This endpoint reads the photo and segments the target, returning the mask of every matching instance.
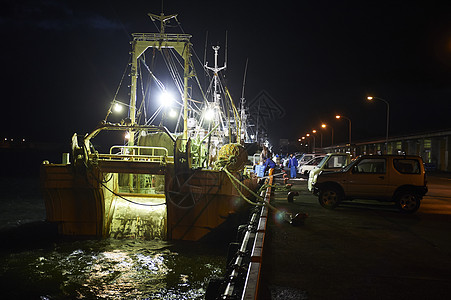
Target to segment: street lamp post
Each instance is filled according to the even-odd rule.
[[[349,124],[349,144],[351,148],[351,120],[348,118],[342,115],[336,115],[336,119],[344,118],[344,119],[348,120]]]
[[[304,148],[307,147],[307,153],[308,151],[308,144],[307,142],[305,146],[304,144]],[[301,139],[302,140],[300,141],[305,140],[305,136],[304,135]]]
[[[321,126],[324,130],[326,127],[330,127],[331,129],[331,146],[333,145],[334,131],[332,126],[328,125],[323,123]]]
[[[312,135],[314,139],[314,144],[313,153],[315,153],[316,145],[316,139],[315,134],[318,132],[316,130],[312,130]]]
[[[312,134],[311,136],[308,132],[306,135],[308,137],[312,136],[310,137],[313,137],[313,142],[312,153],[315,153],[315,145],[316,141],[315,140],[315,136]]]
[[[372,101],[370,100],[377,99],[383,101],[387,106],[386,126],[386,136],[385,149],[387,155],[388,153],[388,145],[389,127],[389,102],[384,99],[377,97],[369,96],[368,95],[367,100]]]

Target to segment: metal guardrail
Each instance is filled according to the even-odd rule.
[[[121,153],[123,153],[125,149],[126,150],[130,151],[134,154],[132,155],[136,155],[140,156],[141,154],[141,150],[149,150],[152,152],[151,156],[156,156],[154,151],[161,151],[165,152],[163,156],[168,156],[168,151],[167,149],[163,147],[145,146],[121,146],[115,145],[110,148],[110,155],[113,154],[113,150],[116,149],[120,149]],[[137,154],[134,153],[137,152]]]
[[[251,253],[251,257],[247,272],[246,280],[244,286],[242,295],[241,300],[257,300],[258,296],[262,262],[263,258],[263,252],[264,242],[266,234],[266,230],[268,215],[268,206],[263,206],[260,213],[257,226],[255,230],[255,234],[254,241]],[[264,201],[269,203],[270,201],[272,189],[271,186],[273,183],[273,176],[270,176],[267,181],[269,185],[265,193],[264,197]],[[274,169],[270,170],[270,175],[274,175],[273,174]]]
[[[115,145],[110,148],[110,154],[98,154],[99,159],[103,160],[128,161],[126,160],[133,161],[156,162],[174,162],[174,156],[168,156],[168,150],[163,147],[139,146],[121,146]],[[150,151],[150,154],[142,154],[143,151]],[[113,153],[115,149],[121,150],[117,153]],[[163,152],[161,154],[157,152]]]

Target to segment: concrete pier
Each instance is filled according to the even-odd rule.
[[[374,201],[355,201],[340,205],[336,210],[328,210],[321,207],[318,202],[317,197],[308,192],[305,179],[290,179],[288,183],[293,184],[292,190],[299,193],[291,204],[287,200],[287,192],[275,192],[270,202],[279,209],[294,213],[305,212],[309,215],[303,225],[293,226],[269,210],[259,288],[258,299],[447,299],[451,293],[451,238],[451,199],[448,191],[451,185],[451,180],[438,176],[428,176],[430,191],[424,198],[419,211],[412,215],[401,214],[395,208],[393,204]],[[276,179],[276,183],[283,184],[282,179]]]

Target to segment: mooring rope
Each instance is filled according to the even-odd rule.
[[[247,190],[260,201],[256,203],[253,205],[258,205],[262,206],[264,205],[276,211],[282,211],[272,205],[268,202],[264,200],[265,199],[253,191],[247,186],[240,181],[234,176],[230,172],[227,168],[222,169],[228,176],[234,186],[246,202],[250,203],[254,203],[242,194],[238,187],[237,188],[235,184],[233,184],[234,181],[235,182],[239,184]]]
[[[259,195],[263,190],[269,187],[274,188],[280,190],[288,190],[292,188],[288,186],[281,187],[281,185],[265,184],[259,189],[257,193],[252,190],[238,179],[229,171],[228,167],[236,162],[237,158],[233,155],[229,156],[231,157],[221,159],[216,162],[215,167],[220,170],[225,172],[234,187],[242,198],[248,203],[255,206],[266,206],[276,212],[283,214],[292,220],[293,214],[282,210],[277,208],[269,203],[269,201],[265,201],[265,199]],[[258,202],[254,202],[249,199],[243,194],[237,184],[238,184],[249,192],[256,197],[257,201]],[[275,174],[271,175],[265,177],[267,178],[280,174]]]

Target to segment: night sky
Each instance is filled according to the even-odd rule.
[[[246,58],[249,62],[244,98],[250,102],[264,89],[284,111],[284,116],[272,123],[268,134],[274,144],[281,138],[295,140],[325,122],[334,127],[335,142],[342,143],[347,142],[348,124],[346,120],[335,121],[335,114],[342,114],[352,120],[353,141],[385,137],[386,106],[382,101],[368,102],[365,97],[371,95],[386,99],[390,104],[390,136],[451,128],[450,107],[448,102],[451,98],[451,1],[442,1],[165,1],[163,10],[167,14],[178,13],[178,20],[185,32],[193,35],[192,42],[196,52],[202,59],[208,30],[208,49],[211,56],[211,45],[218,44],[225,50],[225,31],[228,35],[228,68],[225,75],[229,89],[236,102],[240,99]],[[0,130],[2,136],[39,141],[69,142],[73,132],[86,133],[104,118],[129,59],[131,32],[156,32],[156,28],[147,15],[150,11],[158,15],[161,11],[161,1],[31,1],[11,0],[2,2],[0,13],[2,52],[0,56],[2,111]],[[330,131],[324,131],[324,144],[329,139]],[[179,32],[174,28],[169,28],[168,32]],[[225,58],[221,51],[220,65]]]

